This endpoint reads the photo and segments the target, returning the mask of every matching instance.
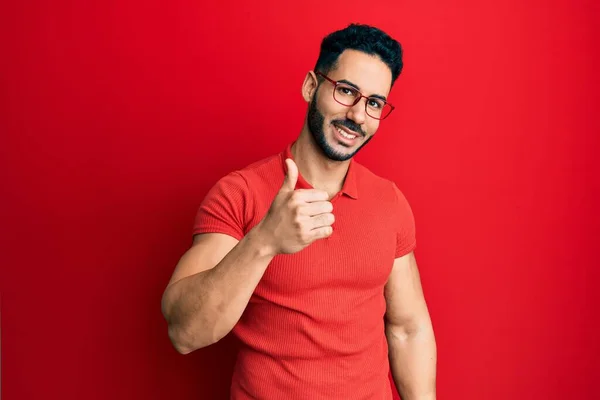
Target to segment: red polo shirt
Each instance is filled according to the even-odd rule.
[[[278,255],[270,263],[233,332],[239,338],[241,345],[232,379],[231,398],[236,400],[247,399],[273,400],[392,399],[384,324],[385,308],[384,287],[396,258],[405,255],[416,247],[413,215],[406,199],[393,182],[379,177],[352,159],[342,190],[331,199],[336,219],[331,237],[316,241],[298,253]],[[285,159],[291,158],[291,143],[282,153],[256,162],[241,170],[232,172],[218,181],[204,199],[198,211],[193,233],[217,232],[227,234],[239,240],[264,217],[283,182],[286,170]],[[310,184],[299,175],[297,188],[311,188]]]

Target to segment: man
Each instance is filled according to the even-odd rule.
[[[280,153],[225,176],[212,188],[200,206],[195,223],[193,246],[181,257],[163,297],[163,313],[169,325],[169,336],[176,349],[184,354],[217,342],[232,330],[241,343],[231,387],[231,399],[392,399],[388,377],[389,369],[403,400],[435,400],[436,343],[413,252],[416,244],[413,214],[407,201],[395,184],[375,175],[352,158],[373,137],[380,123],[393,109],[386,99],[402,68],[401,45],[379,29],[363,25],[351,25],[324,38],[315,70],[307,73],[301,93],[309,105],[305,123],[297,140]]]

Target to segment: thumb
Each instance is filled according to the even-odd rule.
[[[287,172],[283,184],[282,189],[287,189],[285,190],[291,191],[295,190],[296,185],[298,178],[298,169],[296,163],[292,159],[288,158],[285,161],[287,168]]]

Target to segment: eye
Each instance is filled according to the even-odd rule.
[[[382,100],[374,98],[369,98],[368,101],[368,106],[374,109],[378,109],[378,110],[383,108],[385,104]]]
[[[350,96],[352,97],[356,96],[356,90],[350,87],[342,85],[338,85],[337,91],[341,94],[346,96]]]

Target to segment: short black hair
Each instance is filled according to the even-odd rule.
[[[339,57],[344,50],[351,49],[360,51],[370,55],[376,55],[389,67],[392,73],[392,86],[401,72],[403,67],[402,56],[403,52],[401,44],[379,28],[363,24],[351,24],[345,28],[331,33],[322,40],[319,56],[315,66],[315,71],[319,71],[326,74],[330,71],[335,68]]]

